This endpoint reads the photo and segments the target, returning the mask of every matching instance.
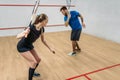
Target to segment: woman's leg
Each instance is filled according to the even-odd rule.
[[[37,62],[37,64],[39,64],[41,60],[41,59],[38,55],[36,51],[34,49],[30,50],[30,51],[34,57]]]
[[[28,80],[32,80],[32,79],[35,69],[37,62],[33,55],[32,55],[30,51],[26,51],[26,52],[20,54],[30,63],[29,73]]]
[[[31,51],[30,51],[36,60],[37,62],[37,66],[36,64],[35,70],[37,68],[41,60],[37,53],[33,48]],[[39,77],[41,75],[39,73],[35,72],[34,72],[33,76]]]
[[[30,63],[30,67],[32,68],[35,68],[37,63],[36,59],[34,57],[30,51],[26,51],[26,52],[20,54]]]

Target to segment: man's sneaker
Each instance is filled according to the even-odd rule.
[[[76,56],[76,52],[71,52],[67,55],[72,56]]]
[[[34,72],[33,77],[40,77],[40,74],[36,72]]]

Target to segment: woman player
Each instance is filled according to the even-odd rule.
[[[34,72],[41,60],[34,48],[33,43],[34,42],[40,37],[41,34],[41,40],[44,44],[51,52],[55,53],[55,51],[49,47],[49,46],[46,42],[44,38],[44,25],[45,27],[48,22],[48,18],[46,14],[41,14],[37,16],[32,19],[36,19],[35,20],[32,25],[31,23],[28,28],[21,33],[17,35],[18,40],[19,38],[22,39],[18,42],[17,47],[18,52],[20,52],[23,57],[30,63],[29,73],[28,80],[32,80],[33,75],[35,74]]]

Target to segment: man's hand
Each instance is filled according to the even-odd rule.
[[[86,27],[85,23],[82,23],[82,25],[85,29]]]
[[[71,17],[70,12],[69,14],[68,12],[67,16],[70,20]]]

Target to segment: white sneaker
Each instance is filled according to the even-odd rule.
[[[71,52],[67,55],[72,56],[76,56],[76,52]]]

